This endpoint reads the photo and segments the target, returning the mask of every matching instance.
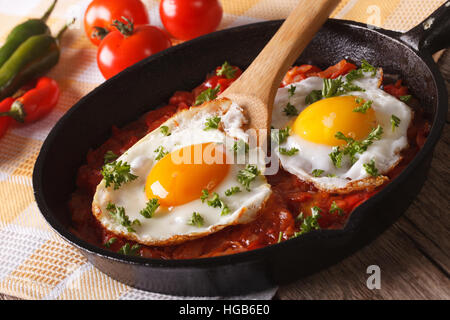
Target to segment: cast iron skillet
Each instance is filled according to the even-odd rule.
[[[315,231],[294,239],[253,251],[220,257],[185,260],[163,260],[124,256],[87,243],[67,230],[70,223],[68,204],[70,194],[74,191],[77,169],[84,163],[88,149],[102,144],[110,135],[111,125],[122,126],[135,120],[145,112],[162,104],[177,90],[189,90],[204,80],[205,75],[226,60],[245,69],[283,22],[277,21],[259,23],[216,32],[174,47],[153,56],[129,68],[107,81],[83,98],[62,117],[45,140],[34,168],[33,183],[36,201],[44,217],[57,233],[77,248],[101,271],[122,282],[135,287],[161,293],[196,296],[242,294],[289,282],[335,263],[372,241],[398,218],[406,209],[423,185],[429,168],[433,150],[440,136],[447,114],[447,94],[444,82],[430,54],[450,44],[450,8],[448,2],[421,24],[404,34],[375,28],[359,23],[331,19],[324,26],[296,63],[309,63],[323,67],[335,64],[344,57],[356,62],[366,59],[374,65],[383,67],[386,72],[400,75],[428,113],[433,122],[430,134],[423,148],[405,170],[379,193],[358,207],[353,213],[344,229]]]

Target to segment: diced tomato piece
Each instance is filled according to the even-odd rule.
[[[395,84],[389,84],[384,86],[384,91],[398,98],[402,96],[408,95],[408,89],[407,87],[402,85],[402,80],[398,80]]]
[[[292,68],[288,71],[283,79],[281,86],[282,87],[292,83],[298,82],[307,78],[311,76],[316,76],[320,71],[321,73],[321,69],[315,66],[311,65],[299,65],[301,66],[296,66]]]
[[[194,101],[194,96],[191,92],[185,91],[176,91],[172,96],[169,101],[169,105],[177,106],[181,103],[183,103],[189,106],[193,105]]]
[[[325,70],[319,73],[318,74],[319,77],[324,78],[334,79],[338,77],[346,74],[352,70],[357,69],[356,65],[353,64],[348,62],[344,59],[334,65],[329,67]]]

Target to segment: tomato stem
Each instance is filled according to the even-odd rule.
[[[119,32],[121,32],[124,37],[127,37],[132,35],[134,31],[134,25],[132,21],[123,16],[122,15],[122,19],[126,22],[125,23],[119,20],[114,20],[112,24],[112,25],[116,27]]]
[[[108,29],[96,26],[92,27],[95,29],[92,33],[92,37],[97,38],[101,40],[109,33],[109,31]]]

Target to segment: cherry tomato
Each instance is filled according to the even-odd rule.
[[[117,25],[118,29],[109,33],[101,42],[97,54],[97,61],[99,69],[105,78],[108,79],[128,67],[151,55],[171,47],[171,41],[163,31],[156,27],[148,25],[134,27],[132,23],[123,23],[119,21]]]
[[[84,16],[84,25],[86,34],[93,44],[99,45],[103,37],[112,30],[111,24],[112,24],[114,20],[120,20],[125,21],[121,18],[124,17],[132,21],[136,25],[142,25],[149,24],[149,20],[146,8],[140,0],[93,0],[89,5]]]
[[[202,35],[215,31],[221,21],[223,13],[222,6],[218,0],[162,0],[159,7],[161,20],[167,31],[174,37],[181,40],[189,40]]]

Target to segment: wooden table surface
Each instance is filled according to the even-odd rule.
[[[450,172],[449,166],[450,150],[450,117],[448,113],[446,124],[441,139],[437,145],[428,178],[420,193],[406,212],[398,221],[371,244],[339,263],[323,271],[286,286],[281,287],[274,298],[283,300],[294,299],[450,299],[450,261],[449,257],[450,249],[450,190],[449,186]],[[381,288],[371,290],[367,288],[366,282],[369,275],[366,271],[369,265],[376,265],[380,267]],[[439,54],[439,65],[450,93],[450,50]],[[0,294],[0,300],[18,299],[17,298]]]

